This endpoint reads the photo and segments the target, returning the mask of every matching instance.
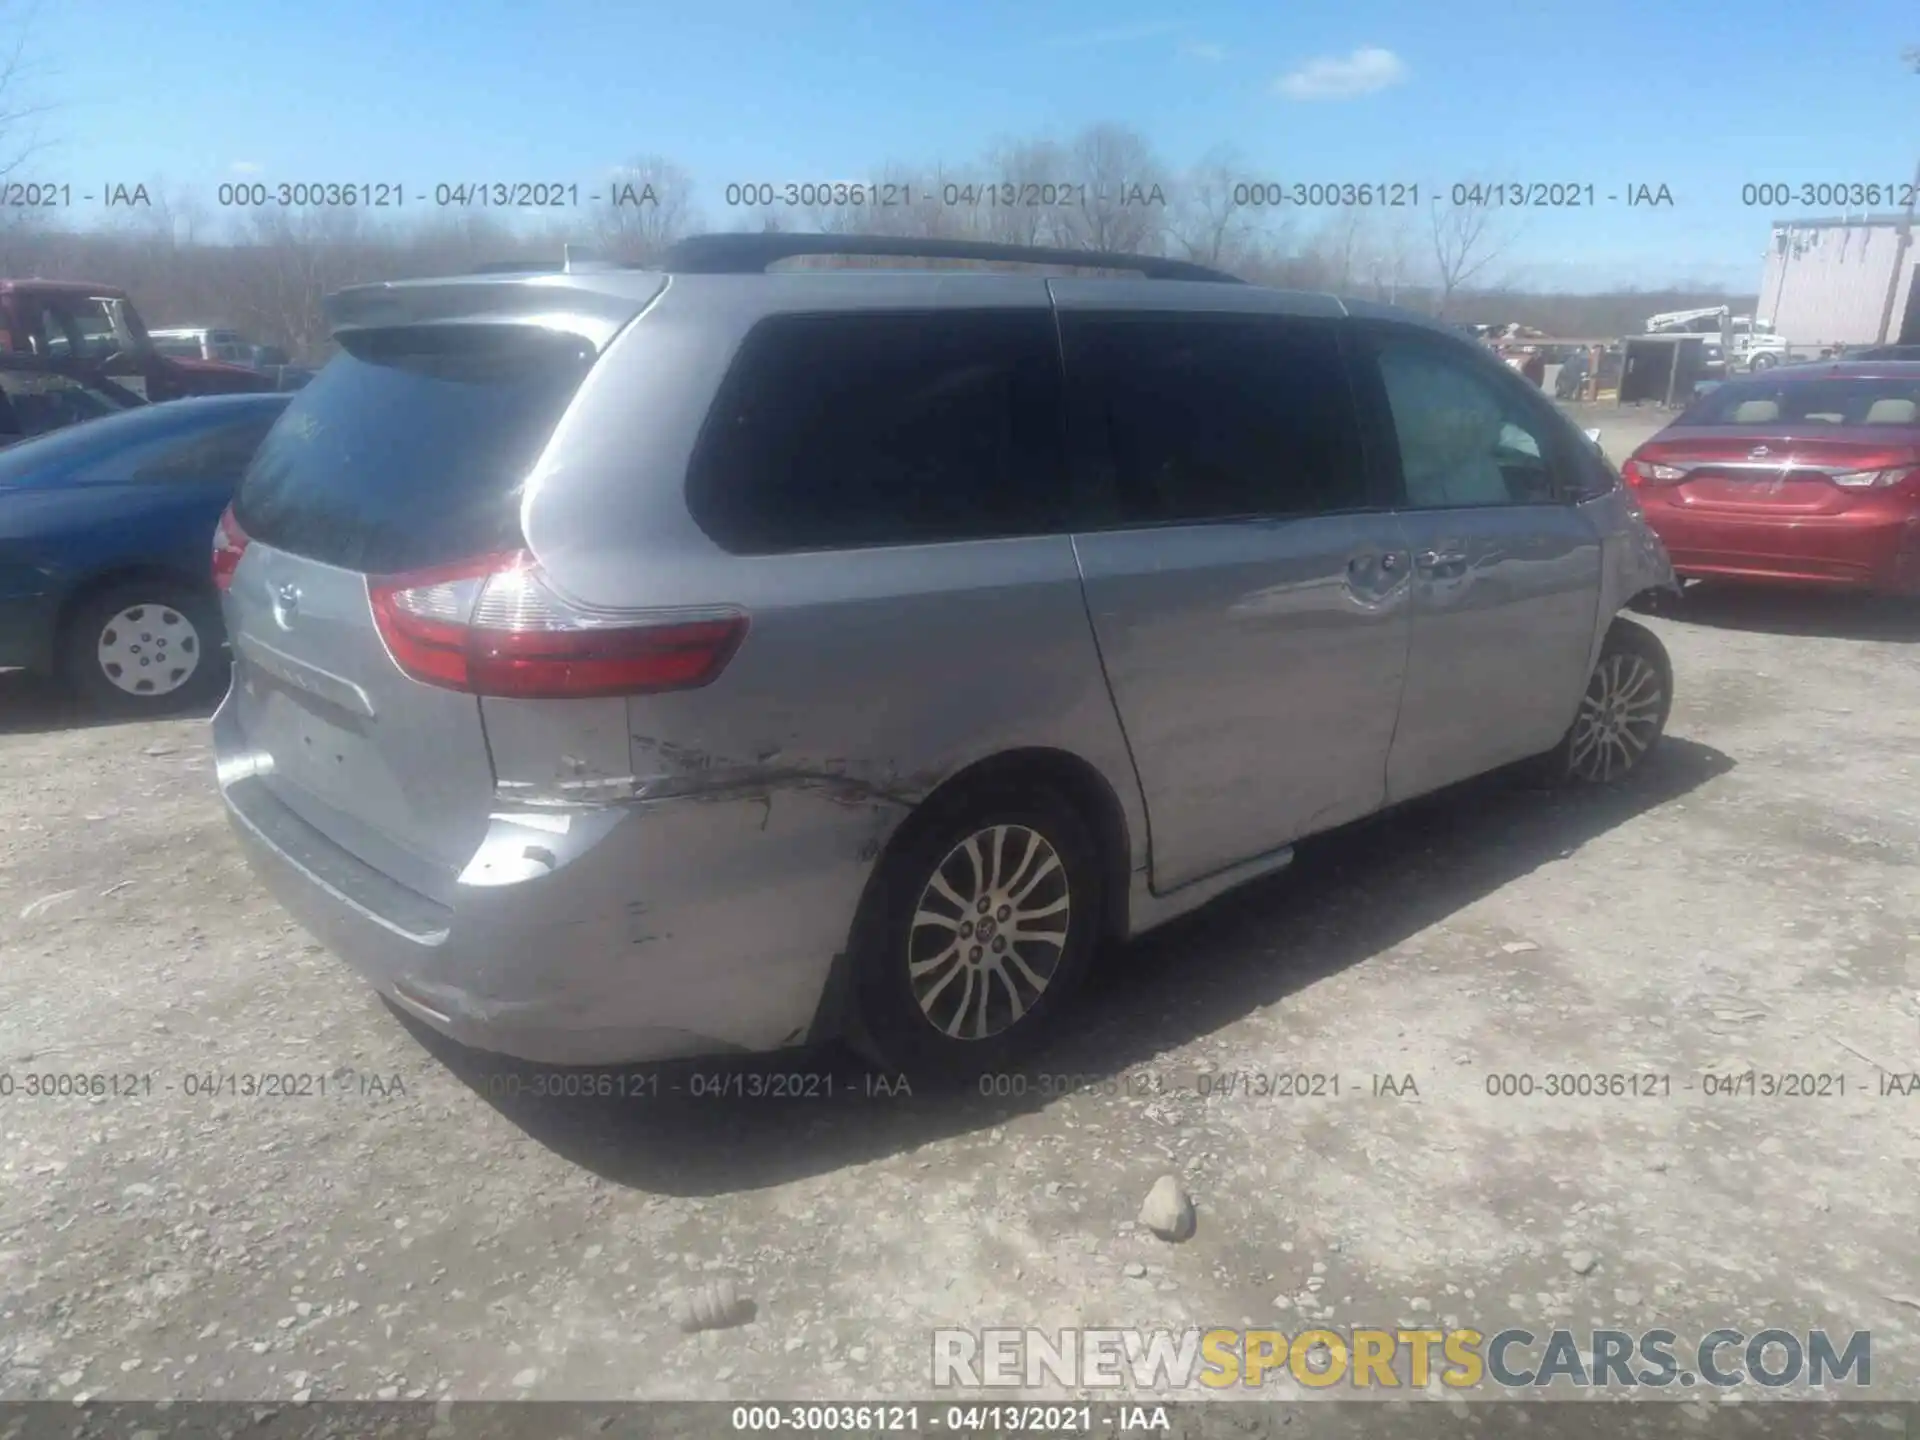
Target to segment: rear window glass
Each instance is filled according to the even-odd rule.
[[[399,329],[357,335],[297,396],[255,457],[236,499],[236,516],[249,535],[268,545],[326,563],[371,573],[388,573],[462,560],[520,545],[519,511],[525,480],[595,357],[592,345],[578,337],[521,325]]]
[[[1920,425],[1920,377],[1880,378],[1842,376],[1795,380],[1743,381],[1719,386],[1694,404],[1675,423],[1685,426],[1753,426],[1791,424],[1807,427],[1830,426]]]

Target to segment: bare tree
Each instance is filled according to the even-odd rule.
[[[1375,209],[1263,211],[1235,193],[1237,163],[1231,150],[1214,150],[1181,175],[1164,169],[1142,137],[1120,125],[1099,125],[1064,145],[1042,138],[998,141],[975,163],[931,168],[899,162],[881,168],[882,192],[899,203],[731,210],[729,228],[936,239],[989,238],[1010,243],[1184,254],[1259,283],[1309,289],[1341,288],[1404,304],[1421,303],[1450,318],[1518,320],[1561,334],[1620,334],[1647,313],[1726,302],[1751,310],[1752,300],[1672,291],[1638,296],[1528,295],[1498,263],[1511,238],[1498,208],[1434,206],[1429,214]],[[580,237],[619,257],[648,260],[700,223],[687,173],[663,156],[641,157],[610,182],[641,203],[532,219],[480,208],[434,210],[427,216],[351,208],[219,212],[217,226],[194,198],[162,183],[149,183],[150,209],[112,212],[112,223],[80,230],[57,229],[43,210],[0,210],[0,272],[86,279],[128,288],[151,324],[230,323],[310,359],[319,357],[328,341],[321,303],[333,289],[368,281],[466,273],[485,262],[559,256],[562,242]],[[1086,185],[1086,204],[1047,206],[1044,186]],[[0,151],[5,150],[7,108],[0,104]]]
[[[1236,259],[1243,259],[1252,246],[1258,227],[1254,212],[1244,203],[1244,170],[1234,149],[1223,147],[1210,152],[1177,183],[1175,204],[1168,226],[1168,236],[1188,258],[1214,267],[1228,266]]]
[[[1328,217],[1315,241],[1315,248],[1324,256],[1334,287],[1343,293],[1352,293],[1363,275],[1370,276],[1377,266],[1373,236],[1374,218],[1370,208],[1357,205],[1345,205]]]
[[[607,198],[594,214],[589,232],[591,242],[611,259],[646,263],[657,259],[667,248],[699,226],[693,203],[694,184],[691,176],[680,166],[662,156],[650,155],[633,160],[609,177]]]
[[[1396,211],[1389,214],[1376,229],[1367,259],[1367,278],[1376,301],[1392,304],[1400,304],[1401,292],[1412,283],[1414,239],[1402,213]]]
[[[901,172],[912,192],[912,202],[887,221],[880,233],[900,234],[923,240],[954,240],[978,238],[985,227],[981,199],[981,179],[975,170],[940,165],[916,186],[909,172]]]
[[[1456,292],[1480,275],[1505,249],[1511,238],[1499,235],[1494,206],[1443,203],[1436,197],[1431,212],[1431,233],[1436,272],[1435,316],[1444,318]]]
[[[1058,144],[1045,139],[1019,142],[1000,142],[990,149],[985,165],[984,182],[991,187],[977,213],[983,237],[1002,243],[1025,245],[1068,245],[1072,243],[1056,208],[1039,202],[1046,198],[1045,187],[1059,184],[1069,173],[1069,160]]]
[[[47,147],[38,129],[38,121],[48,113],[48,107],[34,102],[29,89],[34,68],[29,59],[34,7],[6,6],[0,3],[0,29],[14,32],[11,45],[0,45],[0,178],[12,174]],[[5,21],[18,16],[10,26]]]
[[[1079,248],[1110,252],[1153,253],[1162,248],[1166,217],[1165,187],[1168,179],[1145,138],[1127,127],[1112,123],[1093,126],[1078,137],[1069,151],[1069,180],[1079,189],[1075,202],[1057,212],[1070,243]]]
[[[392,275],[383,263],[390,248],[364,233],[364,212],[354,207],[331,207],[302,211],[259,211],[246,222],[251,245],[234,257],[230,305],[240,312],[230,318],[283,339],[297,354],[312,355],[324,350],[329,334],[322,308],[325,297],[343,286]]]

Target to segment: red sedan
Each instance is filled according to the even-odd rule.
[[[1709,577],[1855,588],[1890,594],[1920,594],[1920,363],[1842,362],[1776,368],[1717,386],[1634,453],[1621,470],[1682,579]]]

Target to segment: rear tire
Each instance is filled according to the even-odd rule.
[[[1549,787],[1615,783],[1636,773],[1662,737],[1671,710],[1673,681],[1671,661],[1661,640],[1651,631],[1631,620],[1617,618],[1609,628],[1574,721],[1558,746],[1532,763],[1533,778]]]
[[[1044,1041],[1083,978],[1098,943],[1105,881],[1092,831],[1073,805],[1049,787],[999,785],[967,794],[915,820],[875,873],[850,946],[857,1005],[856,1046],[885,1068],[927,1085],[964,1083],[1010,1063]]]
[[[212,598],[179,581],[161,578],[118,583],[83,601],[69,618],[62,632],[61,670],[69,685],[92,707],[122,715],[166,715],[201,705],[217,696],[229,676],[218,609]]]

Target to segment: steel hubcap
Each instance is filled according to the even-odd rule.
[[[181,612],[161,605],[128,606],[105,624],[97,640],[97,660],[103,673],[120,691],[141,696],[163,695],[179,689],[192,677],[201,659],[198,631]]]
[[[981,829],[954,847],[935,869],[919,898],[909,931],[907,965],[914,996],[928,1022],[952,1039],[981,1040],[997,1035],[1021,1020],[1048,988],[1065,952],[1071,918],[1071,892],[1065,868],[1051,844],[1038,832],[1017,824]]]
[[[1574,775],[1589,780],[1606,782],[1633,769],[1657,736],[1664,693],[1657,669],[1638,655],[1619,653],[1605,657],[1596,669],[1583,698],[1573,732],[1570,762]]]

